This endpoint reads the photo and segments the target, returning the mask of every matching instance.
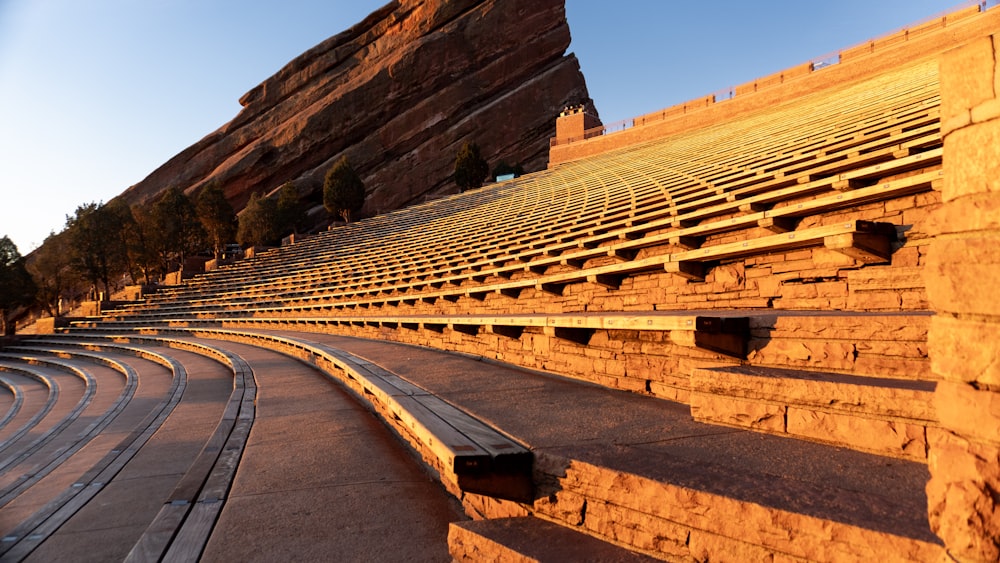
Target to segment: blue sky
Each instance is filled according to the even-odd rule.
[[[0,0],[0,236],[9,235],[24,254],[36,247],[82,203],[109,200],[180,151],[232,119],[240,109],[238,98],[306,49],[352,25],[383,4],[383,0],[286,0],[269,2],[205,0]],[[571,49],[579,57],[591,94],[605,123],[628,118],[721,90],[887,33],[960,5],[959,0],[615,0],[567,0],[567,12],[573,36]]]

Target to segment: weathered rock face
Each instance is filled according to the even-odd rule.
[[[252,192],[271,192],[285,182],[293,181],[317,202],[325,172],[344,153],[365,181],[368,197],[363,214],[395,209],[435,193],[454,191],[450,178],[457,150],[465,140],[478,142],[491,166],[501,159],[522,162],[528,170],[544,169],[558,111],[569,104],[591,102],[576,57],[564,54],[571,40],[563,0],[396,0],[386,5],[350,29],[327,40],[290,62],[281,70],[242,97],[243,110],[232,121],[185,150],[122,194],[130,204],[149,202],[168,186],[177,186],[192,194],[208,181],[218,181],[237,210],[242,207]]]

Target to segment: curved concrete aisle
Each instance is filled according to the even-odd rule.
[[[335,384],[310,367],[275,352],[236,343],[211,341],[212,345],[236,352],[252,365],[258,387],[256,418],[231,490],[202,558],[206,561],[450,561],[447,544],[448,522],[466,519],[459,505],[431,478],[386,427]]]
[[[0,459],[6,458],[5,451],[13,447],[18,435],[26,432],[36,424],[40,422],[46,410],[53,407],[56,399],[53,395],[53,389],[41,381],[18,371],[6,371],[0,368],[0,374],[12,385],[17,387],[22,396],[22,403],[18,411],[11,416],[0,430]],[[6,366],[16,369],[33,369],[33,366],[17,365],[6,362]]]
[[[40,366],[60,388],[57,402],[45,418],[27,434],[11,444],[11,448],[4,452],[4,458],[0,466],[0,506],[6,507],[35,482],[49,474],[64,452],[86,438],[82,436],[90,424],[108,411],[119,397],[124,387],[124,376],[108,367],[73,360],[45,359],[80,369],[80,374],[74,374],[51,365]],[[0,517],[0,524],[5,528],[8,521]],[[86,375],[88,382],[82,379],[81,374]]]

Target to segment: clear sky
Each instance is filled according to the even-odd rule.
[[[305,50],[352,25],[386,2],[382,0],[287,0],[266,2],[239,0],[0,0],[0,236],[9,235],[24,255],[39,245],[51,231],[58,231],[80,203],[110,200],[174,155],[237,116],[239,97]],[[592,96],[604,121],[609,123],[699,97],[870,39],[959,6],[958,0],[566,0],[573,41],[570,50],[578,55]]]

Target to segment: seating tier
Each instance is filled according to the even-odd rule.
[[[924,221],[938,204],[942,167],[937,65],[924,61],[833,91],[811,95],[749,116],[554,167],[547,171],[347,225],[205,274],[107,312],[101,321],[75,324],[75,335],[115,334],[122,338],[229,338],[280,351],[323,369],[351,389],[404,438],[473,516],[514,516],[509,526],[531,526],[530,515],[657,557],[711,559],[721,553],[752,559],[777,556],[825,560],[872,558],[886,550],[904,559],[931,560],[943,555],[925,520],[926,450],[938,423],[928,406],[936,382],[927,357],[928,304],[921,276],[929,235]],[[621,431],[622,441],[553,441],[547,431],[565,424],[558,413],[536,408],[522,418],[504,416],[502,401],[481,399],[510,382],[501,378],[456,390],[449,381],[411,372],[398,356],[367,357],[338,347],[376,347],[343,336],[413,344],[565,375],[599,385],[573,411],[574,422],[599,433]],[[559,404],[547,381],[532,381],[529,398]],[[634,430],[619,421],[640,412],[656,425]],[[484,443],[470,438],[493,431],[511,442]],[[417,357],[421,352],[395,349],[378,353]],[[468,539],[474,526],[461,525],[453,533]],[[499,450],[526,447],[508,460]],[[426,361],[448,364],[450,356],[428,356]],[[447,374],[457,380],[476,368]]]
[[[560,296],[573,287],[596,285],[613,291],[634,276],[701,281],[719,264],[749,264],[799,249],[829,249],[828,265],[826,277],[845,277],[843,271],[874,263],[897,264],[919,255],[919,235],[911,228],[934,202],[930,189],[939,176],[941,149],[937,110],[936,69],[924,63],[826,96],[814,96],[753,117],[574,163],[473,192],[359,222],[190,280],[186,285],[154,294],[145,304],[120,307],[114,316],[229,310],[250,314],[351,312],[361,308],[407,307],[419,300],[444,308],[458,300],[466,312],[496,312],[496,304],[476,305],[488,295],[520,296],[534,289]],[[586,307],[614,311],[616,301],[597,300],[583,305],[548,300],[547,311],[570,312]],[[674,299],[680,309],[690,288],[683,284]],[[859,219],[894,224],[896,230],[860,223]],[[531,311],[535,304],[517,299],[517,308]],[[756,306],[768,306],[769,295],[760,295]]]

